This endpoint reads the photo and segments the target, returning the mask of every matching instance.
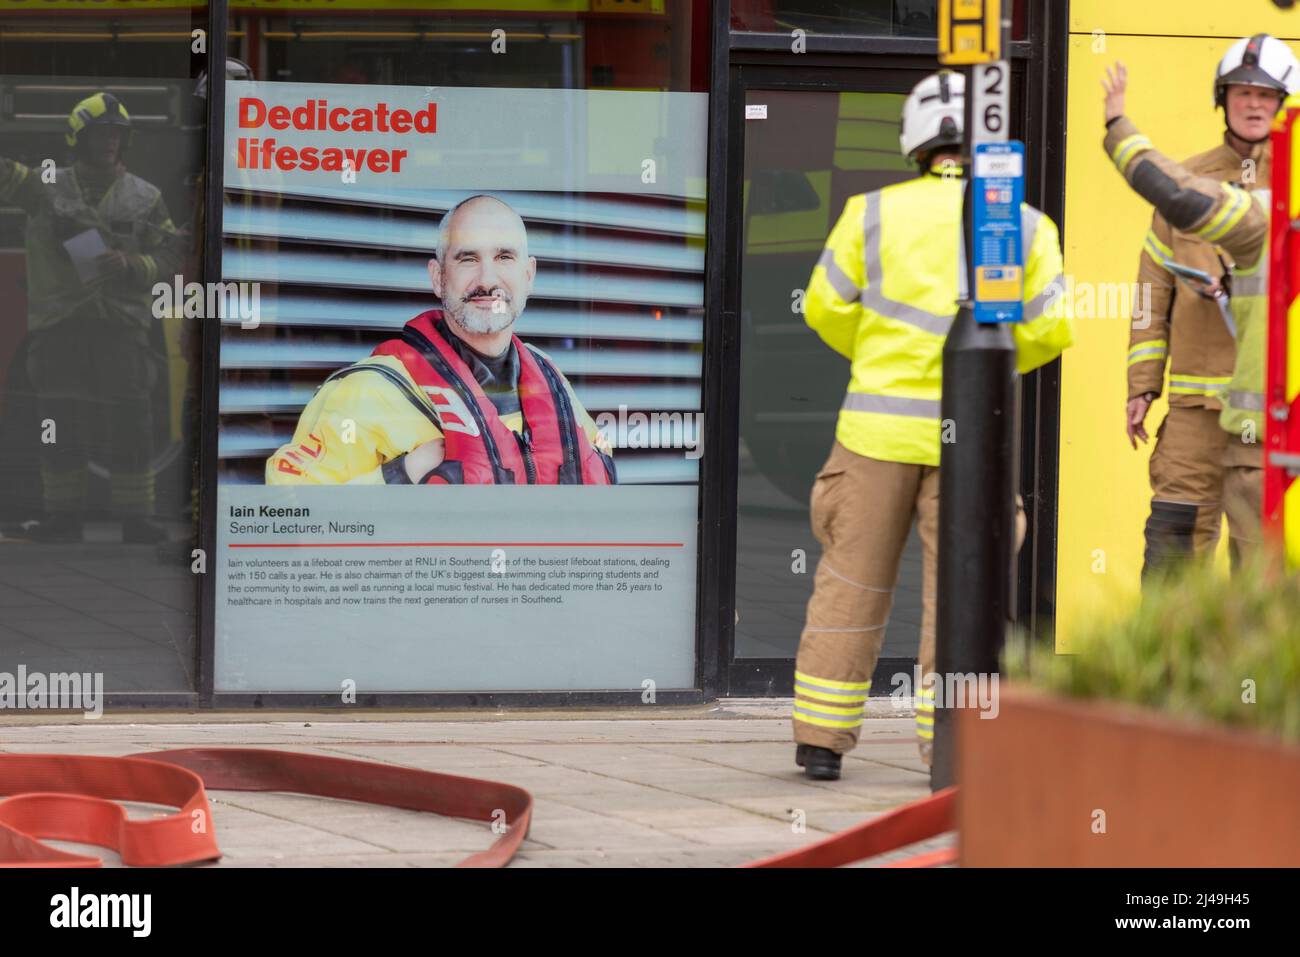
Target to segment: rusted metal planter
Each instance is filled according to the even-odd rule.
[[[1260,735],[1178,720],[1136,707],[1055,697],[1021,687],[1002,685],[997,718],[982,720],[973,708],[958,711],[958,858],[962,866],[1066,867],[1215,867],[1300,866],[1300,749]]]

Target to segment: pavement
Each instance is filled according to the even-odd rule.
[[[536,800],[531,830],[512,867],[683,867],[736,865],[816,841],[930,793],[928,772],[917,754],[912,713],[888,698],[872,700],[858,749],[845,756],[843,778],[836,782],[809,782],[794,765],[788,699],[728,699],[700,706],[555,711],[366,713],[110,713],[97,720],[10,712],[0,726],[0,751],[118,755],[147,750],[202,746],[266,747],[349,757],[501,781],[528,789]],[[216,866],[448,866],[492,843],[490,824],[292,794],[213,791],[210,795],[218,841],[225,855]],[[871,861],[871,866],[953,844],[950,834]],[[110,866],[119,863],[112,852],[91,848]],[[157,810],[134,806],[132,816]]]

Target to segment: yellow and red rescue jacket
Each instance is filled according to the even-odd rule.
[[[445,443],[445,460],[422,480],[426,484],[614,484],[617,480],[613,461],[587,413],[582,409],[565,377],[543,353],[512,336],[519,363],[519,412],[502,416],[450,341],[439,310],[429,310],[407,323],[399,337],[382,342],[367,359],[334,373],[303,412],[293,440],[267,459],[267,484],[330,483],[409,484],[402,455],[428,440],[441,437]]]

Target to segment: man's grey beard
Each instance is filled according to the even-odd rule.
[[[512,325],[518,317],[519,312],[515,303],[504,298],[499,300],[501,307],[491,309],[485,315],[481,309],[471,309],[469,303],[463,300],[443,301],[443,312],[462,330],[475,335],[493,334],[502,331]]]

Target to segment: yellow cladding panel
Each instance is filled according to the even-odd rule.
[[[1151,220],[1151,208],[1127,187],[1100,147],[1104,129],[1101,82],[1105,67],[1118,59],[1129,66],[1127,112],[1161,151],[1181,159],[1214,147],[1222,139],[1222,115],[1212,105],[1212,76],[1228,40],[1202,37],[1098,36],[1071,35],[1069,56],[1064,251],[1076,314],[1076,343],[1063,357],[1057,605],[1059,650],[1068,650],[1073,624],[1103,608],[1123,608],[1137,596],[1150,494],[1147,466],[1151,445],[1130,449],[1124,428],[1129,317],[1113,307],[1124,285],[1135,283],[1140,250]],[[1162,398],[1148,414],[1147,429],[1153,438],[1167,408]],[[1200,23],[1189,13],[1176,22]],[[1077,3],[1073,6],[1099,8],[1099,3]]]
[[[1222,0],[1070,0],[1070,32],[1090,34],[1098,29],[1110,34],[1130,34],[1160,36],[1176,33],[1194,33],[1199,36],[1234,38],[1265,32],[1287,39],[1300,39],[1300,10],[1281,11],[1268,0],[1248,0],[1244,3],[1229,3]]]

